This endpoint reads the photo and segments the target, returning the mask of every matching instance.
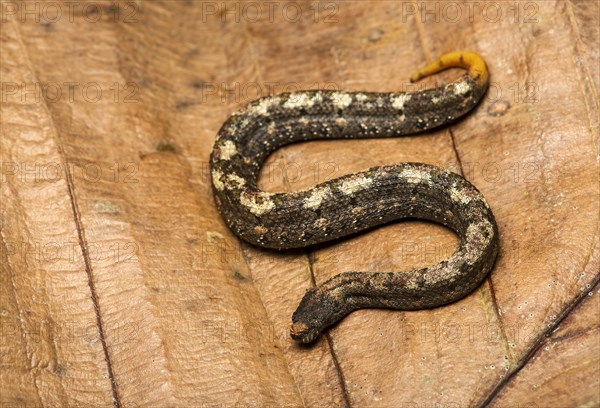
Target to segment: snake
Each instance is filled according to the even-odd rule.
[[[326,139],[384,138],[410,135],[453,123],[476,106],[489,86],[489,75],[486,63],[480,55],[469,51],[453,51],[422,67],[409,78],[413,82],[451,67],[463,68],[467,71],[458,79],[438,87],[406,92],[348,92],[337,90],[312,90],[283,93],[259,98],[229,116],[218,131],[210,159],[210,174],[216,206],[225,224],[239,239],[259,247],[281,250],[304,248],[356,234],[388,223],[407,218],[431,221],[448,227],[460,237],[458,249],[449,257],[429,267],[408,271],[373,272],[351,271],[340,273],[306,291],[292,316],[291,337],[301,343],[312,343],[328,328],[358,309],[377,308],[400,310],[430,309],[454,302],[473,292],[485,279],[493,267],[498,251],[498,228],[490,206],[476,187],[459,174],[425,163],[407,162],[385,165],[346,175],[298,191],[278,193],[265,191],[257,187],[260,170],[268,156],[280,147],[297,142]]]

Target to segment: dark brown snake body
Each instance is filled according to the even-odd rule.
[[[271,193],[257,189],[257,179],[264,160],[277,148],[294,142],[321,139],[392,137],[413,134],[452,122],[474,108],[488,87],[487,69],[480,56],[466,51],[456,51],[445,55],[416,73],[410,80],[416,80],[451,66],[467,68],[469,74],[443,87],[407,93],[391,93],[312,91],[289,93],[259,99],[229,118],[219,131],[211,157],[211,173],[216,204],[227,225],[240,238],[257,246],[279,249],[301,248],[339,238],[379,225],[407,217],[429,220],[448,226],[458,234],[461,240],[459,248],[452,256],[433,266],[407,272],[346,272],[333,277],[305,294],[292,318],[291,336],[306,344],[315,340],[325,328],[337,322],[352,311],[363,308],[382,308],[410,310],[436,307],[461,299],[478,287],[493,266],[498,248],[498,233],[494,217],[482,194],[462,176],[437,167],[420,163],[403,163],[373,168],[325,182],[305,190],[289,193]]]

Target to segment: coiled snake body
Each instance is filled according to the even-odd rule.
[[[300,248],[327,241],[406,217],[431,220],[449,227],[459,235],[462,244],[452,256],[433,266],[407,272],[344,272],[307,291],[292,318],[291,336],[305,343],[313,342],[326,327],[337,322],[352,311],[363,308],[385,308],[407,310],[437,307],[460,299],[478,287],[493,266],[498,248],[498,233],[494,217],[482,194],[462,176],[437,167],[420,163],[402,163],[377,167],[322,183],[311,188],[290,193],[271,193],[257,189],[257,180],[262,163],[275,149],[293,142],[320,139],[393,137],[412,134],[452,122],[472,109],[484,94],[488,85],[487,69],[482,57],[467,51],[457,51],[445,55],[418,71],[411,77],[413,81],[452,66],[466,68],[469,72],[461,78],[443,87],[407,93],[308,91],[283,94],[258,99],[227,119],[216,138],[210,164],[216,204],[227,225],[240,238],[257,246],[280,249]]]

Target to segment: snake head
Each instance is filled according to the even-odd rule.
[[[325,328],[336,323],[344,316],[350,312],[349,307],[339,298],[321,287],[311,289],[306,292],[297,309],[292,316],[292,324],[290,332],[292,338],[303,343],[310,343],[317,339],[318,337]]]
[[[319,335],[321,331],[319,328],[321,326],[319,310],[319,303],[316,289],[312,288],[306,292],[299,305],[292,317],[292,324],[290,330],[291,337],[296,340],[306,344],[313,342]]]

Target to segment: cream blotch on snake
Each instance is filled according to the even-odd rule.
[[[227,226],[241,239],[257,246],[278,249],[301,248],[335,239],[403,218],[416,218],[434,221],[455,230],[461,240],[458,250],[448,258],[430,267],[406,272],[344,272],[307,291],[292,317],[291,336],[304,344],[314,341],[325,328],[336,323],[352,311],[363,308],[382,308],[409,310],[437,307],[461,299],[479,286],[493,266],[498,249],[498,232],[493,214],[481,193],[470,183],[459,175],[435,166],[419,163],[402,163],[376,167],[319,184],[309,189],[288,193],[272,193],[260,190],[256,185],[259,172],[266,158],[275,150],[290,143],[320,139],[381,138],[409,135],[451,123],[474,108],[487,89],[488,75],[485,63],[479,55],[466,51],[456,51],[445,55],[418,71],[410,79],[414,81],[452,66],[467,68],[468,74],[442,87],[406,93],[315,91],[294,92],[261,98],[229,117],[218,132],[211,157],[210,166],[216,204]]]

